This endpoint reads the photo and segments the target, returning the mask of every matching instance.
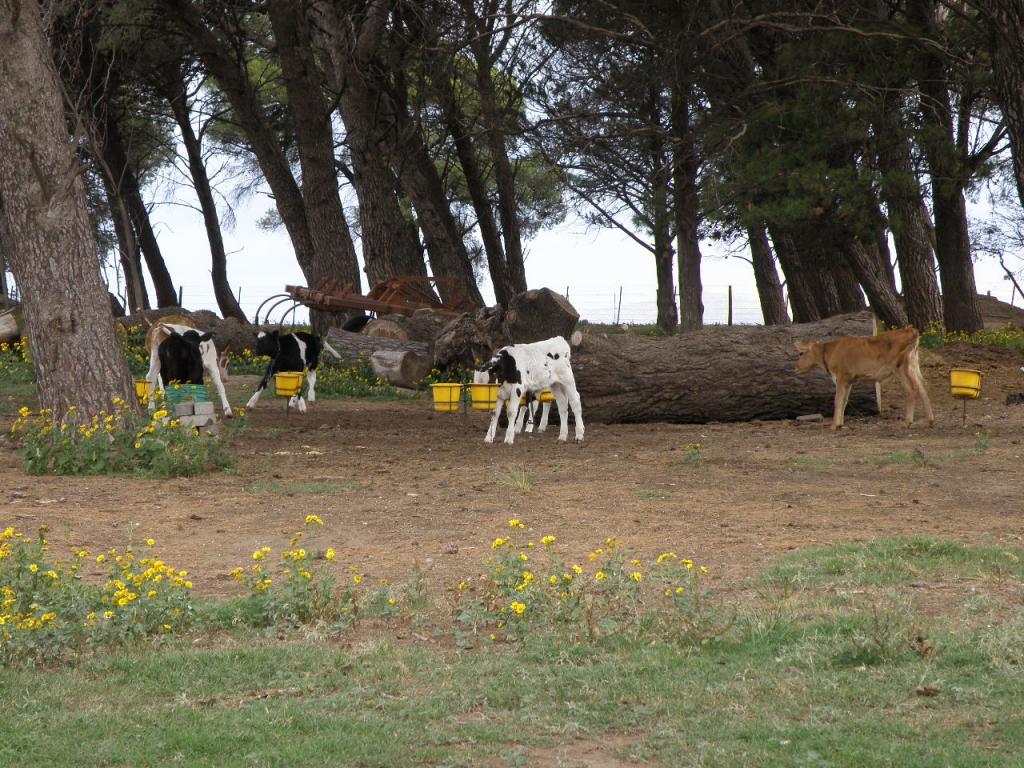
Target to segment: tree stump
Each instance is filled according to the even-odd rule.
[[[444,327],[453,320],[454,316],[448,313],[443,313],[430,309],[419,309],[410,316],[393,314],[370,320],[365,326],[362,332],[367,335],[393,338],[403,340],[425,341],[431,343],[440,335]]]
[[[529,343],[543,340],[557,336],[563,336],[568,342],[579,319],[579,314],[566,298],[548,288],[542,288],[524,292],[516,295],[510,300],[504,316],[504,329],[510,343]]]
[[[829,376],[819,371],[800,376],[793,367],[798,355],[792,343],[797,339],[822,339],[855,335],[871,335],[871,316],[868,312],[830,318],[821,322],[783,326],[712,326],[677,337],[661,338],[585,333],[581,345],[573,351],[572,364],[586,420],[611,423],[636,422],[706,423],[712,421],[746,421],[756,419],[787,419],[810,413],[832,414],[834,385]],[[877,414],[872,382],[860,382],[853,388],[846,414]]]
[[[377,350],[370,355],[370,362],[377,376],[393,385],[408,388],[416,388],[425,377],[430,373],[432,366],[432,358],[428,355],[411,350]]]

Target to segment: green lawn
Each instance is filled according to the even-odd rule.
[[[1024,620],[1018,612],[1022,581],[1021,550],[921,540],[876,542],[800,552],[784,559],[729,609],[737,618],[722,639],[695,644],[658,636],[609,637],[577,644],[541,628],[519,643],[484,644],[471,651],[456,651],[443,607],[435,606],[418,623],[377,621],[335,636],[320,627],[211,631],[131,650],[99,652],[67,668],[0,670],[0,766],[116,765],[147,766],[434,766],[557,765],[562,744],[600,744],[621,763],[672,766],[1015,766],[1024,762],[1024,712],[1018,702],[1024,683]],[[943,586],[940,612],[918,596]]]

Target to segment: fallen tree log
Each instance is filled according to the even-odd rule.
[[[426,342],[393,339],[387,337],[367,336],[361,333],[356,333],[345,331],[337,327],[329,329],[326,338],[328,343],[341,357],[343,361],[351,362],[370,358],[376,351],[410,351],[426,357],[432,359],[431,345]],[[327,354],[324,359],[329,360],[334,357]]]
[[[425,377],[430,373],[432,366],[432,357],[412,350],[377,350],[370,355],[371,366],[378,377],[393,385],[411,389],[417,388]]]
[[[650,422],[704,423],[712,421],[747,421],[757,419],[786,419],[813,413],[831,416],[835,385],[823,371],[800,376],[793,367],[797,356],[793,341],[872,334],[871,314],[867,313],[833,317],[821,322],[781,326],[713,326],[676,337],[662,338],[584,333],[580,346],[573,351],[572,365],[583,404],[584,419],[607,423]],[[854,386],[847,410],[847,415],[877,414],[874,383],[862,382]]]
[[[453,314],[440,312],[430,309],[419,309],[410,316],[392,314],[369,320],[362,331],[365,335],[387,337],[403,340],[425,341],[431,343],[454,318]]]

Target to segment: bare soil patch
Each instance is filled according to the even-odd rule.
[[[898,422],[901,397],[895,381],[884,388],[887,406],[881,418],[849,419],[847,429],[835,436],[825,422],[800,426],[791,421],[690,425],[588,425],[585,445],[556,443],[557,426],[542,435],[520,435],[513,446],[483,444],[488,413],[434,414],[426,398],[406,402],[318,401],[306,415],[286,414],[282,400],[265,399],[237,443],[237,471],[165,481],[118,477],[72,478],[27,476],[12,448],[0,453],[0,524],[29,532],[45,524],[56,553],[81,545],[96,551],[153,536],[163,559],[189,571],[199,593],[224,595],[239,591],[227,571],[248,562],[253,549],[266,544],[279,552],[310,512],[326,521],[321,545],[335,547],[339,574],[356,565],[369,579],[406,580],[417,563],[436,589],[478,573],[494,537],[505,533],[510,516],[524,519],[537,537],[552,533],[566,559],[578,559],[613,534],[641,559],[671,549],[710,567],[717,587],[737,591],[776,556],[794,549],[886,537],[928,536],[972,543],[1019,543],[1024,521],[1024,483],[1022,479],[1024,406],[1005,406],[1006,394],[1024,391],[1023,353],[1001,349],[953,346],[922,353],[922,365],[936,411],[936,427],[906,429]],[[986,373],[982,398],[968,403],[966,427],[961,426],[961,404],[948,394],[948,369],[953,366],[980,368]],[[228,387],[232,402],[243,403],[257,378],[236,376]],[[693,442],[703,445],[700,463],[687,464],[685,447]],[[988,434],[987,450],[978,450],[978,432]]]

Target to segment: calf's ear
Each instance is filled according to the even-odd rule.
[[[209,332],[199,336],[199,342],[205,342],[211,340],[214,336],[213,332]]]
[[[810,350],[813,346],[813,342],[810,342],[799,340],[794,341],[794,345],[797,350],[801,352],[805,352]]]

